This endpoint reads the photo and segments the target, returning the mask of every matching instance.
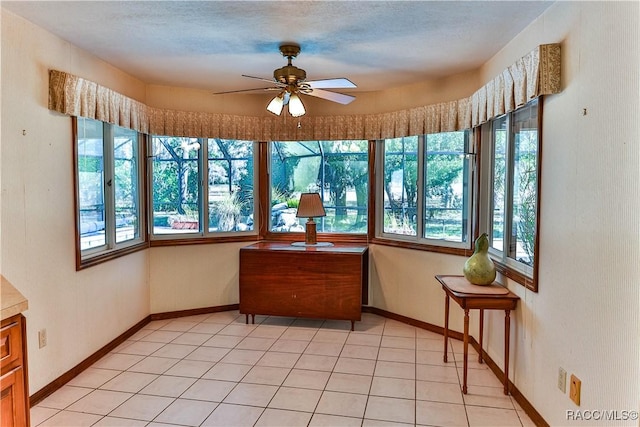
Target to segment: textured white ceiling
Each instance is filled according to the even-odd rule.
[[[282,42],[297,42],[303,50],[293,64],[306,70],[308,80],[347,77],[359,86],[343,92],[373,91],[404,85],[474,69],[485,62],[551,5],[552,1],[2,1],[2,7],[25,18],[147,83],[221,91],[265,87],[264,82],[241,77],[242,73],[271,79],[273,70],[287,64],[277,49]]]

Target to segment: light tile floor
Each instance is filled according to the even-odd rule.
[[[349,331],[350,322],[256,316],[256,325],[246,325],[244,316],[235,311],[224,312],[151,322],[112,352],[31,409],[32,426],[346,426],[530,426],[535,425],[511,397],[502,394],[502,385],[486,366],[477,362],[477,354],[470,348],[469,394],[461,394],[462,362],[462,342],[451,339],[449,364],[442,361],[443,336],[365,312],[354,333]]]

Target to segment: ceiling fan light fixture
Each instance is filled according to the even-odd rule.
[[[281,93],[272,99],[270,103],[268,104],[267,109],[269,111],[274,114],[279,116],[281,113],[284,105],[283,94]]]
[[[291,94],[289,101],[289,113],[294,117],[299,117],[305,114],[306,111],[302,102],[298,95],[294,93],[295,94]]]

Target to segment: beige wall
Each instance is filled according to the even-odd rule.
[[[388,112],[465,98],[469,96],[482,85],[480,81],[481,73],[478,70],[441,79],[396,88],[381,92],[358,92],[356,100],[348,105],[340,105],[308,96],[303,99],[309,114],[321,116],[363,114],[370,114]],[[273,96],[268,94],[213,95],[210,91],[154,85],[147,85],[146,104],[153,107],[187,111],[194,111],[268,117],[272,116],[265,108]],[[529,52],[519,53],[520,57]]]
[[[239,278],[239,249],[251,243],[247,242],[236,243],[182,246],[155,247],[151,249],[150,260],[150,278],[151,288],[150,307],[152,313],[167,312],[197,308],[237,304],[239,300],[238,282]]]
[[[75,270],[72,148],[71,119],[48,110],[48,68],[56,68],[96,79],[133,97],[142,98],[145,89],[142,83],[8,12],[2,10],[1,92],[2,96],[1,139],[2,211],[1,272],[28,298],[29,308],[26,312],[30,393],[34,393],[58,377],[149,314],[148,252],[141,252],[79,272]],[[37,336],[40,329],[47,329],[48,345],[39,350]]]
[[[507,285],[523,298],[514,316],[512,332],[512,381],[551,425],[566,425],[565,410],[577,408],[555,387],[558,366],[582,379],[582,409],[638,409],[640,350],[639,244],[640,178],[638,61],[638,2],[557,2],[538,20],[518,36],[477,73],[449,78],[450,92],[432,92],[434,81],[418,85],[426,92],[423,104],[468,95],[466,81],[471,91],[540,43],[563,42],[563,92],[544,100],[540,269],[540,293],[533,293],[512,282]],[[2,12],[2,247],[1,270],[29,299],[28,321],[30,384],[32,394],[150,313],[237,303],[238,244],[162,247],[131,255],[76,273],[74,265],[70,119],[46,110],[47,68],[53,67],[86,77],[154,106],[247,114],[248,104],[258,112],[251,94],[237,104],[185,89],[147,86],[13,15]],[[442,326],[444,296],[433,275],[460,272],[465,258],[375,245],[371,247],[371,303],[377,307]],[[487,349],[495,361],[502,365],[502,314],[492,313],[486,325]],[[415,86],[373,95],[366,108],[406,107]],[[37,330],[47,327],[50,343],[43,349],[37,349]],[[452,307],[451,327],[462,330],[462,312]],[[339,114],[324,107],[318,102],[318,114]],[[182,266],[189,277],[184,277],[174,265]],[[472,330],[476,328],[477,316],[474,312]]]

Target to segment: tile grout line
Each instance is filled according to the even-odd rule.
[[[207,416],[205,420],[212,415],[215,411],[223,402],[225,398],[229,396],[249,373],[253,369],[259,366],[260,361],[271,351],[276,343],[283,338],[286,331],[291,330],[292,326],[295,321],[288,324],[284,328],[276,337],[249,337],[254,332],[261,326],[271,326],[263,323],[269,318],[269,316],[264,319],[258,325],[245,335],[243,335],[241,340],[229,348],[224,349],[228,351],[215,362],[209,361],[213,365],[195,378],[186,374],[185,378],[193,378],[195,382],[177,396],[163,396],[159,395],[159,397],[169,397],[173,400],[157,413],[151,422],[152,422],[170,406],[183,397],[186,392],[198,381],[210,378],[203,378],[211,369],[220,363],[232,350],[240,350],[237,348],[246,338],[260,338],[273,339],[273,342],[264,350],[259,350],[263,352],[261,357],[254,362],[248,365],[250,369],[242,377],[235,381],[235,386],[222,398],[220,402],[206,401],[217,404]],[[92,391],[68,404],[62,409],[42,407],[56,412],[39,422],[41,423],[45,422],[60,413],[65,411],[72,412],[76,411],[68,411],[68,408],[86,396],[96,391],[102,390],[101,387],[126,372],[137,372],[128,370],[145,359],[153,356],[154,352],[147,354],[126,353],[126,349],[136,342],[155,342],[153,341],[144,341],[144,338],[156,331],[159,331],[172,322],[168,321],[163,324],[159,324],[156,329],[149,329],[152,331],[129,343],[129,345],[115,349],[108,354],[119,354],[135,356],[140,356],[143,358],[123,370],[107,368],[98,368],[106,370],[117,372],[114,376],[98,385],[94,388],[90,387],[78,386],[69,385],[72,387],[85,388]],[[121,403],[112,409],[106,415],[98,414],[92,414],[100,417],[101,420],[107,417],[116,410],[137,395],[147,386],[157,379],[164,375],[174,366],[182,361],[191,360],[186,358],[200,348],[215,347],[203,345],[212,338],[219,335],[222,330],[229,326],[235,325],[241,316],[237,314],[234,318],[229,320],[224,326],[205,341],[197,345],[191,345],[194,348],[188,353],[181,356],[181,358],[176,359],[176,363],[166,369],[161,374],[153,373],[156,378],[136,392],[132,393],[127,392],[130,396]],[[380,353],[383,347],[383,341],[385,337],[385,332],[392,329],[391,324],[384,318],[384,324],[379,335],[377,333],[371,335],[380,337],[378,343],[375,347],[376,351],[375,361],[372,373],[363,414],[361,418],[361,424],[364,423],[367,409],[369,405],[375,377],[376,370],[380,361]],[[287,366],[289,371],[285,377],[277,387],[274,394],[263,408],[256,421],[257,422],[264,413],[279,391],[285,387],[284,384],[295,368],[296,365],[300,360],[313,341],[323,329],[323,326],[328,325],[325,319],[315,331],[313,335],[310,339],[300,340],[293,341],[303,341],[307,343],[301,352],[295,352],[292,354],[297,354],[297,358],[291,367]],[[346,339],[342,340],[340,350],[336,356],[336,360],[330,371],[328,371],[329,376],[322,389],[320,397],[311,414],[310,423],[314,416],[324,393],[328,391],[327,387],[332,376],[338,373],[336,370],[337,365],[341,358],[346,358],[345,348],[351,336],[358,335],[347,330]],[[418,409],[417,405],[418,381],[418,344],[419,338],[415,327],[413,330],[413,341],[414,349],[413,353],[414,361],[414,396],[413,400],[414,406],[414,423],[417,424],[417,415]],[[189,345],[191,344],[182,344],[173,342],[188,333],[201,334],[198,332],[189,332],[194,328],[204,323],[218,323],[216,322],[204,322],[211,316],[198,320],[190,329],[172,332],[181,332],[169,342],[162,342],[162,346],[157,351],[170,344],[183,345]],[[460,372],[457,366],[457,360],[455,352],[451,346],[452,357],[456,371],[457,383],[458,389],[460,386]],[[517,417],[520,425],[525,425],[513,402],[513,398],[509,397],[511,405],[511,409],[506,409],[515,411]],[[470,422],[467,410],[469,406],[463,396],[463,404],[465,407],[465,414],[468,426]],[[471,405],[474,406],[487,407],[495,409],[503,409],[503,407],[487,405]],[[292,409],[284,409],[282,410],[297,412],[308,412],[306,411],[300,411]],[[388,337],[402,338],[402,334],[397,336],[389,334]],[[401,349],[405,348],[401,344],[400,347],[388,347],[392,349]],[[365,344],[351,344],[369,347],[371,347]],[[372,360],[363,357],[362,360]],[[234,336],[232,335],[226,335],[222,334],[221,336]],[[103,390],[107,391],[113,391],[117,392],[117,390]],[[200,401],[200,399],[187,399],[190,400],[196,400]],[[325,341],[319,341],[320,345]],[[360,356],[354,358],[360,360]],[[330,328],[326,331],[332,331]],[[154,356],[158,358],[163,356]],[[249,385],[254,383],[245,383]],[[362,393],[353,393],[359,395]],[[136,418],[127,418],[131,420]],[[427,365],[432,366],[428,362]],[[176,375],[181,377],[184,375]],[[339,416],[335,413],[334,416]],[[424,351],[431,351],[427,349]]]

